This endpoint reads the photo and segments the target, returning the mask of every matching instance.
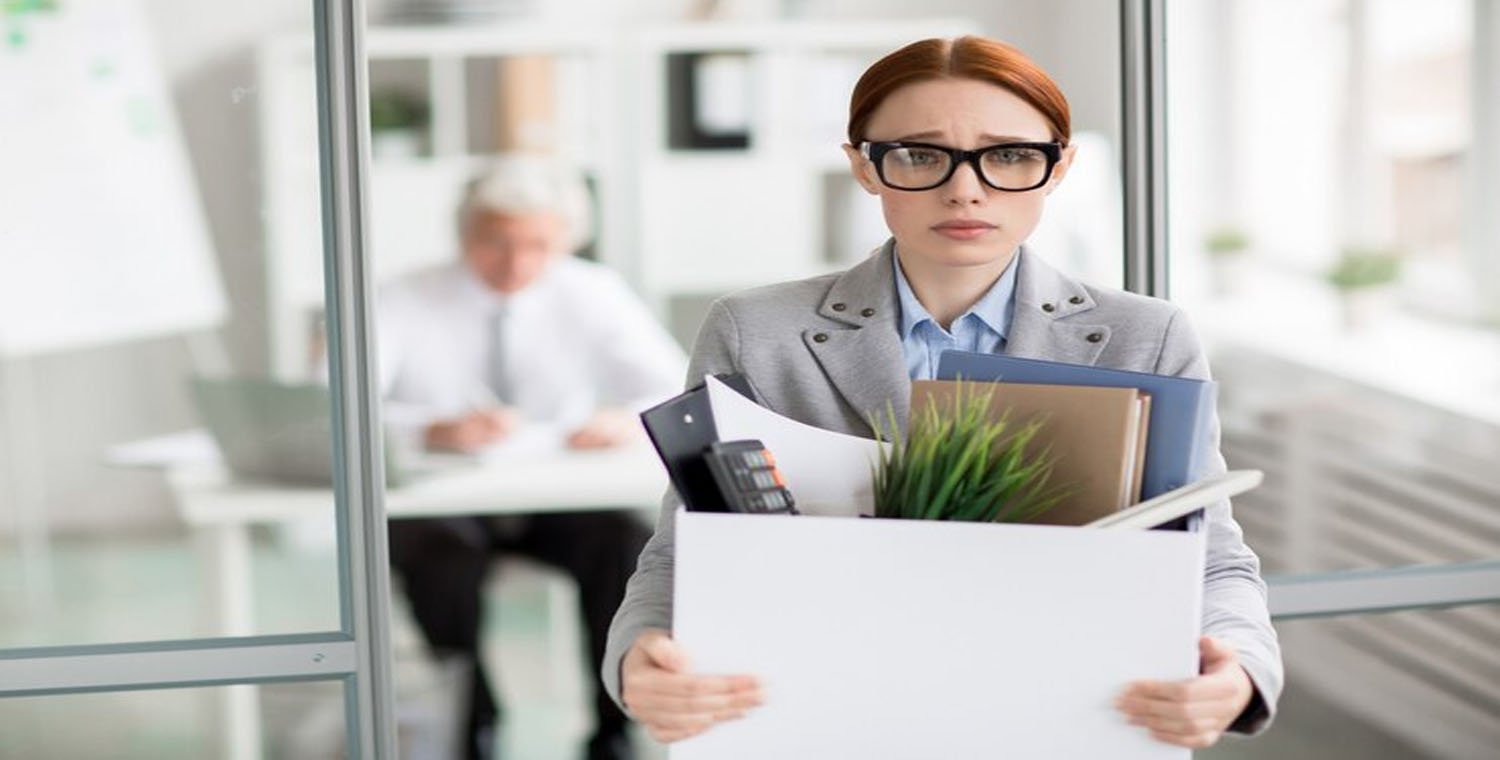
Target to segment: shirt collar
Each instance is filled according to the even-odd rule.
[[[1013,311],[1017,268],[1018,254],[1012,258],[1006,269],[990,290],[955,321],[954,325],[969,315],[973,315],[1002,338],[1008,338],[1008,331]],[[909,338],[918,325],[925,321],[931,321],[935,327],[938,323],[920,303],[905,276],[898,256],[893,256],[898,300],[901,311],[900,331],[903,339]]]
[[[460,271],[461,286],[464,296],[478,307],[487,310],[512,310],[518,306],[540,298],[543,291],[547,289],[556,276],[557,270],[566,263],[562,261],[554,261],[531,283],[521,290],[510,294],[500,293],[492,289],[480,279],[467,262],[460,259],[456,266]]]

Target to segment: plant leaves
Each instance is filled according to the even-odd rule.
[[[892,446],[881,457],[872,475],[877,515],[884,517],[976,521],[1013,521],[1034,519],[1072,493],[1071,486],[1052,485],[1055,458],[1048,447],[1036,452],[1033,443],[1047,422],[1041,417],[1016,426],[1007,411],[995,419],[990,412],[995,384],[959,382],[947,403],[931,402],[914,411],[905,437],[901,436],[891,404],[887,404],[886,427],[870,415],[878,440],[892,440]]]

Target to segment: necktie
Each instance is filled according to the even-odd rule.
[[[507,404],[514,402],[505,353],[505,332],[508,313],[508,305],[502,305],[494,310],[489,317],[487,331],[488,356],[486,364],[486,382],[498,401]]]

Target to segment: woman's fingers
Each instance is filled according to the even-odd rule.
[[[647,729],[658,742],[670,743],[694,736],[721,722],[741,718],[763,701],[758,679],[744,675],[694,675],[689,672],[690,665],[685,652],[663,631],[651,631],[642,635],[626,658],[622,672],[624,700],[628,709]]]
[[[1188,734],[1182,734],[1162,731],[1151,729],[1152,737],[1161,742],[1192,749],[1203,749],[1213,746],[1221,735],[1219,732],[1211,732]]]
[[[711,725],[703,725],[697,728],[684,730],[668,729],[656,729],[647,724],[648,731],[657,742],[668,744],[683,740],[703,733]]]
[[[644,674],[632,682],[627,689],[626,703],[632,714],[644,721],[668,717],[675,718],[725,720],[741,717],[749,710],[763,704],[763,695],[753,685],[747,686],[745,680],[729,677],[703,676],[685,676],[660,672],[656,674]]]
[[[741,713],[763,703],[762,697],[758,690],[746,690],[701,694],[690,694],[670,689],[654,690],[644,688],[633,698],[639,709],[686,714],[704,714]]]

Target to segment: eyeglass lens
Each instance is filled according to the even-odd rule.
[[[1048,172],[1049,162],[1046,153],[1036,148],[1000,146],[990,149],[981,154],[979,164],[984,180],[997,188],[1009,190],[1023,190],[1035,187],[1043,182]],[[887,183],[901,189],[926,189],[939,185],[948,177],[953,159],[948,153],[934,148],[915,146],[893,148],[883,155],[881,169]]]

